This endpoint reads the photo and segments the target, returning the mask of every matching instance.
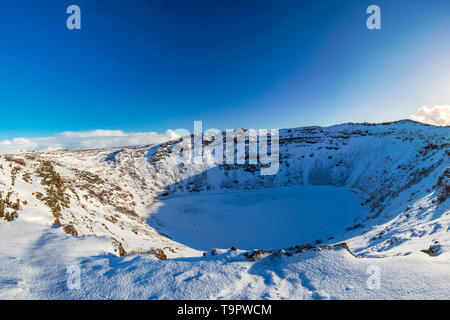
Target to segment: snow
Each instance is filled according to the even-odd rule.
[[[174,240],[199,250],[208,250],[212,248],[229,248],[233,246],[242,249],[277,249],[314,241],[322,238],[326,239],[336,232],[345,230],[357,216],[367,214],[365,208],[360,205],[360,199],[352,191],[330,186],[308,186],[304,187],[289,187],[258,190],[239,190],[224,192],[208,192],[192,195],[175,197],[155,204],[148,223],[159,231],[167,234]]]
[[[105,238],[87,237],[75,238],[64,234],[61,229],[17,221],[8,224],[0,223],[0,270],[0,299],[222,299],[448,299],[450,274],[448,253],[435,257],[419,253],[404,257],[391,257],[383,259],[355,258],[346,251],[309,251],[289,257],[282,255],[270,255],[251,262],[243,256],[242,251],[219,250],[217,255],[208,255],[204,257],[178,258],[165,261],[158,260],[151,255],[131,255],[121,258],[104,251],[109,242]],[[377,266],[380,271],[380,288],[368,289],[368,266]],[[72,265],[80,268],[80,287],[71,289],[66,285],[69,278],[68,269]]]
[[[408,121],[380,124],[346,124],[329,127],[311,127],[280,130],[280,170],[275,176],[263,176],[245,165],[182,164],[178,161],[184,152],[179,148],[189,137],[155,146],[130,147],[89,150],[60,150],[52,152],[26,153],[0,157],[0,200],[8,204],[7,213],[18,212],[13,222],[0,218],[0,299],[180,299],[406,299],[448,299],[450,291],[450,242],[449,157],[450,127],[436,127]],[[60,226],[51,226],[56,219],[44,198],[51,193],[39,173],[39,167],[49,161],[63,183],[55,201],[67,198],[67,206],[61,205]],[[67,289],[68,268],[78,266],[81,271],[81,289]],[[380,290],[370,289],[367,284],[372,266],[380,269]],[[245,256],[247,249],[283,249],[274,253],[266,253],[254,261]],[[288,247],[307,243],[322,247],[294,252]],[[350,251],[327,246],[345,241]],[[68,226],[75,228],[79,237],[66,234],[63,230]],[[161,250],[169,260],[157,260],[154,250]],[[211,157],[212,143],[204,146],[205,156]],[[17,200],[21,209],[12,209]]]

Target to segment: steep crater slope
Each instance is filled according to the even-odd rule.
[[[315,239],[317,243],[331,243],[346,241],[352,251],[361,256],[376,256],[404,254],[430,249],[437,254],[446,250],[449,243],[449,144],[450,128],[431,126],[409,121],[378,124],[347,124],[329,127],[311,127],[280,130],[279,150],[280,164],[277,174],[265,176],[260,174],[261,164],[228,164],[224,165],[180,163],[179,158],[190,151],[193,136],[153,146],[104,150],[76,150],[8,156],[28,161],[25,165],[16,165],[14,161],[3,157],[0,173],[4,175],[3,196],[10,193],[7,211],[30,218],[34,215],[24,206],[19,210],[9,209],[16,196],[29,204],[43,202],[70,234],[72,225],[78,235],[105,235],[115,240],[118,252],[151,252],[159,254],[161,249],[167,256],[196,255],[200,253],[156,230],[156,225],[148,226],[149,213],[164,201],[184,196],[241,190],[258,190],[284,187],[331,186],[356,191],[366,212],[355,217],[343,232],[339,230],[327,239]],[[60,177],[65,187],[47,186],[40,170],[45,169],[46,164],[52,164],[53,169]],[[204,138],[203,145],[204,157],[211,157],[214,146],[225,141]],[[14,175],[19,182],[12,186],[10,181]],[[23,178],[27,173],[32,181],[28,183]],[[236,134],[245,134],[247,130],[238,130]],[[38,192],[44,196],[36,200]]]
[[[316,239],[316,243],[340,241],[347,241],[359,255],[408,254],[422,247],[448,241],[449,215],[448,196],[449,128],[430,126],[410,121],[376,124],[346,124],[326,128],[314,127],[280,130],[280,167],[277,174],[268,176],[260,175],[260,165],[245,164],[241,165],[187,164],[177,161],[185,152],[189,153],[195,137],[189,137],[160,145],[149,150],[145,157],[150,165],[149,171],[155,181],[162,181],[164,186],[159,195],[158,199],[168,199],[198,193],[208,193],[226,190],[254,190],[298,186],[334,186],[356,191],[368,213],[356,216],[352,224],[342,233],[337,229],[335,235],[325,239]],[[204,138],[203,150],[205,158],[211,157],[216,142]],[[236,131],[236,142],[240,134],[245,134],[245,130]]]

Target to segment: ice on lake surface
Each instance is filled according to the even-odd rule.
[[[354,218],[365,213],[365,209],[361,205],[361,199],[349,189],[327,186],[307,186],[305,187],[288,187],[250,191],[214,192],[208,192],[177,197],[162,201],[155,205],[149,219],[148,223],[159,231],[168,235],[174,240],[199,250],[208,250],[212,248],[228,248],[234,246],[240,249],[252,249],[256,248],[271,249],[284,248],[317,240],[325,240],[333,234],[352,226]]]

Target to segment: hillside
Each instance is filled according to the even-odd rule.
[[[95,150],[65,150],[4,155],[0,156],[0,199],[1,269],[6,271],[0,280],[0,296],[20,296],[71,297],[74,292],[68,292],[62,287],[51,294],[45,287],[63,277],[63,265],[69,261],[86,261],[86,283],[99,276],[95,264],[102,270],[107,267],[123,292],[105,296],[89,286],[88,297],[179,298],[183,297],[230,298],[356,298],[365,291],[341,288],[344,282],[356,282],[344,275],[352,269],[356,278],[364,278],[366,266],[372,263],[374,258],[390,272],[391,295],[395,290],[395,277],[411,264],[417,268],[410,281],[424,270],[435,270],[429,277],[430,287],[438,297],[444,297],[449,288],[450,216],[449,198],[450,188],[450,128],[431,126],[407,120],[380,124],[346,124],[329,127],[310,127],[279,130],[279,171],[273,175],[260,175],[262,164],[237,164],[185,163],[178,161],[191,147],[192,136],[158,145]],[[204,278],[204,287],[194,281],[180,285],[178,295],[159,286],[145,291],[146,296],[136,294],[148,272],[161,281],[189,266],[193,267],[190,278],[215,277],[223,284],[230,277],[230,286],[243,285],[235,292],[220,292]],[[19,266],[34,269],[36,281],[45,282],[29,292],[30,282],[19,290],[17,259],[25,261]],[[48,265],[50,257],[58,262],[52,275],[38,281],[40,272],[26,262],[31,247],[33,252],[50,253],[47,258],[33,254],[33,265]],[[313,288],[319,287],[319,277],[311,273],[315,267],[325,271],[326,278],[333,274],[342,278],[337,286],[326,285],[322,291]],[[203,139],[204,157],[209,158],[219,141]],[[228,261],[240,270],[233,274],[233,267],[221,266],[221,261]],[[410,293],[412,297],[423,297],[421,289]],[[317,207],[317,203],[329,204],[329,207]],[[238,138],[247,131],[237,130]],[[141,283],[126,285],[140,278]],[[111,294],[109,284],[102,287]],[[192,285],[200,292],[192,293]],[[307,212],[316,212],[313,219]],[[282,259],[279,266],[273,259]],[[16,253],[11,250],[11,246],[18,248]],[[247,285],[257,288],[253,291]]]

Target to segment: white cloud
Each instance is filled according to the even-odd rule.
[[[443,126],[450,125],[450,106],[436,106],[429,108],[424,106],[418,109],[417,114],[411,115],[411,119],[421,122],[434,125]]]
[[[0,153],[14,153],[33,150],[38,151],[50,151],[65,148],[80,148],[84,149],[95,148],[102,148],[152,144],[157,144],[180,137],[174,131],[168,130],[162,134],[154,132],[142,132],[126,133],[121,130],[93,130],[91,131],[85,131],[73,132],[69,131],[60,133],[53,136],[46,137],[26,138],[16,138],[9,140],[0,141]]]
[[[11,140],[6,140],[0,141],[0,152],[5,153],[11,152],[9,153],[17,152],[21,150],[32,150],[36,148],[37,148],[37,144],[34,142],[30,140],[23,138],[15,138]]]

